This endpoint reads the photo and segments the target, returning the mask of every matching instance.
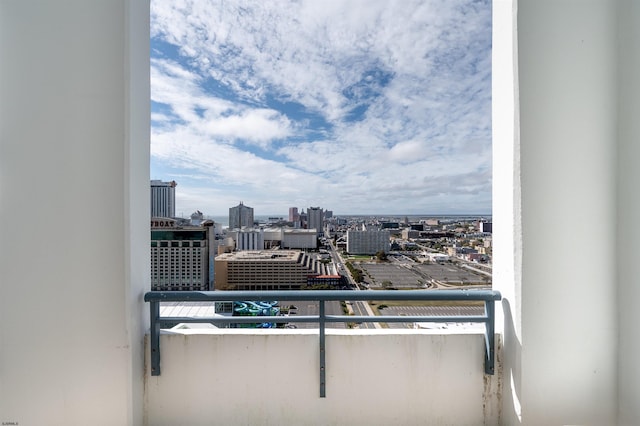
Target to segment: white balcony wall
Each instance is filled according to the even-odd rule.
[[[199,330],[185,330],[183,334],[162,334],[161,339],[161,376],[146,375],[146,410],[149,424],[158,426],[184,424],[193,426],[215,424],[258,425],[498,425],[500,404],[500,375],[484,376],[484,335],[473,332],[461,333],[405,330],[328,330],[326,341],[326,398],[319,398],[319,339],[317,330],[240,330],[214,330],[205,334]]]
[[[146,328],[142,294],[149,286],[149,5],[146,1],[108,0],[23,1],[0,0],[0,421],[4,424],[37,425],[112,425],[143,424],[143,335]]]

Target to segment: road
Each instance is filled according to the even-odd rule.
[[[329,240],[329,244],[331,248],[331,256],[334,262],[337,266],[338,273],[347,277],[350,285],[357,290],[361,290],[359,285],[354,281],[349,270],[345,265],[341,257],[335,248],[333,241]],[[356,316],[374,316],[374,314],[367,302],[363,301],[350,301],[350,303]],[[364,322],[357,325],[360,328],[365,328],[369,329],[382,328],[379,323],[372,323]]]
[[[285,306],[292,306],[296,307],[289,312],[289,316],[315,316],[319,315],[319,302],[315,301],[287,301],[282,303]],[[343,315],[341,304],[337,301],[327,301],[325,304],[325,315],[334,316]],[[309,329],[318,329],[318,322],[304,323],[295,323],[291,323],[294,327],[292,328]],[[338,328],[342,329],[346,328],[346,323],[327,323],[326,328]]]
[[[473,271],[486,276],[492,277],[492,273],[488,272],[485,271],[472,266],[466,263],[465,263],[461,265],[461,267],[466,268]]]
[[[371,311],[369,306],[367,302],[361,301],[353,301],[351,302],[354,313],[354,315],[359,316],[373,316],[373,312]],[[362,322],[363,323],[358,323],[358,327],[361,328],[370,329],[381,328],[380,324],[376,323]]]

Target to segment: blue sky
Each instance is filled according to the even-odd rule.
[[[338,214],[482,214],[491,212],[491,2],[467,0],[323,0],[295,1],[151,0],[151,179],[176,180],[176,213],[187,215],[198,209],[208,215],[222,215],[241,201],[254,208],[255,214],[286,216],[289,207],[319,206]]]

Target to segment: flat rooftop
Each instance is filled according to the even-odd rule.
[[[258,251],[243,251],[220,254],[214,259],[217,261],[272,261],[295,262],[302,252],[297,250],[260,250]]]

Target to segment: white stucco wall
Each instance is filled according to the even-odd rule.
[[[251,425],[467,425],[497,424],[499,405],[498,393],[499,375],[484,376],[484,335],[475,333],[457,334],[412,330],[399,331],[383,330],[327,330],[326,351],[326,398],[319,398],[319,347],[317,330],[215,330],[205,334],[200,330],[184,330],[185,334],[161,335],[161,376],[146,376],[146,391],[148,423],[152,425],[173,425],[177,424],[202,425],[218,424]]]
[[[638,363],[640,359],[640,337],[637,330],[640,322],[640,310],[637,305],[640,300],[640,276],[638,272],[637,250],[640,239],[640,192],[638,188],[640,179],[640,75],[640,1],[621,1],[618,16],[619,37],[618,60],[618,164],[618,212],[617,231],[618,243],[617,258],[619,291],[618,296],[619,321],[618,344],[619,350],[618,379],[619,425],[640,424],[640,367]]]
[[[633,182],[638,182],[637,118],[638,104],[638,32],[632,23],[638,23],[638,8],[634,2],[597,0],[581,2],[565,1],[518,0],[494,2],[494,203],[495,287],[503,293],[505,321],[503,424],[550,425],[573,424],[636,424],[639,416],[632,404],[638,400],[637,369],[638,342],[633,330],[638,317],[628,296],[637,295],[630,252],[637,232],[624,233],[638,215],[638,197]],[[600,255],[596,261],[588,253],[595,247]]]
[[[493,1],[492,87],[493,173],[493,206],[492,210],[493,222],[492,238],[493,252],[493,288],[501,292],[503,299],[496,307],[496,328],[502,334],[504,353],[502,365],[503,371],[502,404],[503,402],[502,425],[518,425],[521,420],[520,396],[521,392],[521,371],[520,367],[522,332],[521,316],[522,273],[521,269],[522,259],[520,174],[520,151],[517,91],[517,67],[516,6],[512,0]]]
[[[7,0],[0,2],[0,408],[0,421],[29,425],[113,425],[142,424],[143,418],[142,388],[144,313],[142,294],[149,284],[148,270],[149,82],[149,4],[144,1],[109,0],[56,2]]]
[[[616,306],[616,135],[617,131],[616,48],[616,3],[609,1],[589,1],[584,9],[569,1],[536,1],[518,1],[518,32],[522,217],[523,242],[521,390],[522,415],[525,424],[613,424],[616,420],[617,365]],[[597,262],[589,259],[588,250],[595,244],[600,255]]]

